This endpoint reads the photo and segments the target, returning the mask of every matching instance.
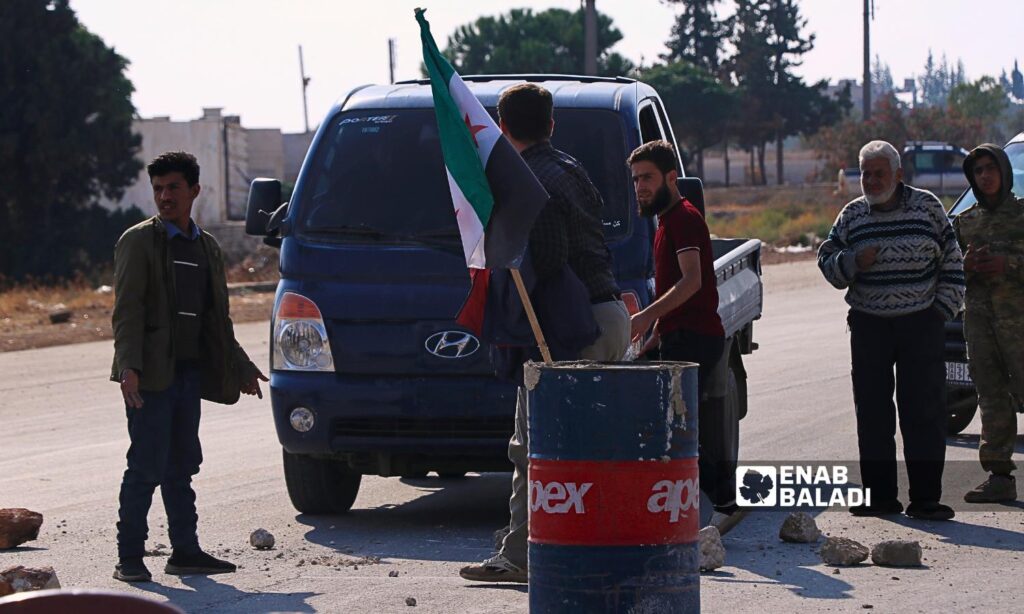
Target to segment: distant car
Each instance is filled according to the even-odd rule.
[[[977,393],[967,368],[966,345],[963,333],[962,311],[955,320],[946,324],[946,343],[945,347],[947,376],[946,380],[948,420],[948,432],[952,435],[959,433],[972,421],[977,408]],[[1010,161],[1013,173],[1013,184],[1018,195],[1024,193],[1024,131],[1006,143],[1005,149]],[[951,220],[978,202],[972,190],[966,189],[949,210],[948,215]],[[1024,413],[1024,400],[1020,400],[1018,411]],[[1007,340],[1011,343],[1020,343],[1024,340]]]
[[[963,192],[969,185],[963,172],[962,165],[968,151],[961,147],[949,143],[929,141],[911,141],[905,145],[901,158],[905,182],[919,188],[928,190],[938,195],[953,195]],[[840,191],[852,195],[860,193],[860,172],[858,168],[849,168],[841,171],[839,177]]]

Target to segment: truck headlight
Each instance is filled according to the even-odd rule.
[[[321,313],[317,307],[310,299],[292,292],[285,292],[274,314],[274,326],[272,338],[273,350],[272,368],[276,370],[325,371],[333,372],[334,368],[329,340]]]

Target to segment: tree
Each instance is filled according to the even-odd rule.
[[[736,4],[732,44],[736,51],[729,61],[729,69],[740,93],[740,113],[736,129],[738,140],[743,147],[751,152],[751,171],[757,182],[766,183],[765,156],[766,142],[774,139],[776,147],[777,181],[783,183],[783,141],[788,136],[801,133],[813,134],[823,122],[840,116],[840,109],[823,94],[824,82],[809,87],[791,71],[801,64],[800,57],[813,48],[814,35],[803,36],[802,31],[808,22],[801,16],[795,0],[752,0]]]
[[[1006,93],[995,79],[989,76],[985,76],[972,83],[962,83],[953,87],[948,98],[949,109],[963,116],[979,120],[983,125],[994,126],[998,121],[1009,103]],[[1003,135],[992,135],[998,138]]]
[[[894,90],[894,82],[889,64],[881,62],[880,57],[876,54],[871,70],[872,91],[877,95],[881,95]]]
[[[687,62],[680,61],[654,67],[642,73],[641,79],[653,86],[659,93],[669,115],[673,120],[673,132],[682,143],[695,154],[698,176],[704,177],[703,156],[704,149],[725,141],[727,127],[734,114],[738,100],[734,89],[722,82],[706,70]]]
[[[133,88],[124,73],[128,62],[81,25],[66,0],[26,0],[0,3],[0,155],[0,228],[4,228],[4,239],[0,244],[0,274],[13,279],[50,275],[67,276],[98,258],[110,259],[115,236],[96,248],[97,232],[110,232],[103,221],[111,216],[98,216],[96,201],[101,194],[116,199],[136,177],[141,167],[134,156],[141,139],[131,131],[134,108],[130,99]]]
[[[471,23],[458,27],[448,39],[444,53],[456,70],[463,74],[545,73],[584,74],[584,50],[583,9],[572,12],[561,9],[549,9],[535,14],[531,9],[511,9],[508,14],[481,17]],[[602,76],[628,75],[635,66],[627,59],[609,49],[622,39],[622,33],[613,26],[612,18],[598,12],[597,27],[598,73]]]
[[[669,51],[660,58],[668,63],[684,61],[699,67],[711,75],[718,76],[721,71],[721,56],[722,42],[730,37],[732,27],[730,19],[719,20],[716,9],[721,0],[662,0],[670,4],[682,4],[683,8],[672,28],[670,38],[665,44]]]

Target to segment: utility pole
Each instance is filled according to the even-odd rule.
[[[870,59],[870,28],[869,23],[871,16],[871,5],[874,0],[863,0],[863,85],[862,89],[863,93],[863,118],[865,122],[871,119],[871,82]]]
[[[396,47],[396,38],[388,38],[388,48],[389,84],[395,84]]]
[[[303,53],[301,44],[298,48],[299,53],[300,71],[302,86],[303,103],[304,119],[305,133],[309,132],[308,106],[307,97],[307,88],[310,81],[310,77],[306,76],[304,69]]]
[[[585,0],[584,24],[585,34],[584,65],[584,71],[586,75],[597,76],[597,21],[595,4],[595,0]]]

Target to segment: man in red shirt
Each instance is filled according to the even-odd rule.
[[[659,347],[662,360],[694,362],[699,365],[699,407],[700,483],[718,512],[713,522],[724,533],[739,520],[735,498],[735,474],[738,445],[738,432],[733,421],[724,416],[724,395],[714,393],[711,383],[717,367],[723,358],[725,333],[717,311],[719,302],[714,271],[714,257],[708,228],[702,215],[690,202],[682,198],[677,187],[677,157],[673,146],[665,141],[651,141],[634,150],[628,159],[641,216],[657,216],[658,225],[654,240],[655,284],[656,300],[631,318],[631,339],[639,339],[654,326],[654,332],[644,349]]]

